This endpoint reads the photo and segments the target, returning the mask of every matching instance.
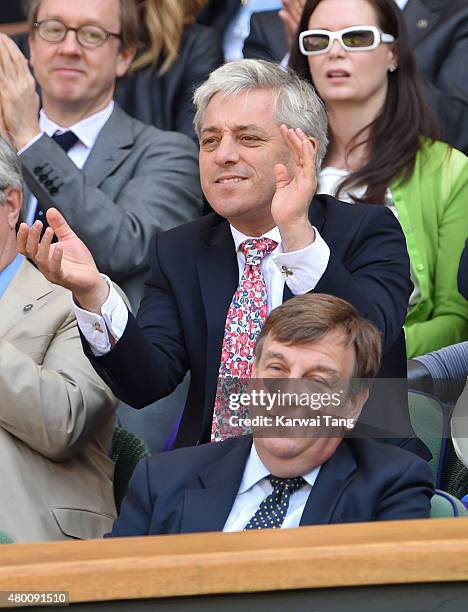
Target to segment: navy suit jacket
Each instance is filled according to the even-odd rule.
[[[253,440],[249,435],[220,442],[155,455],[143,459],[138,465],[131,481],[129,491],[110,535],[115,537],[217,531],[222,530],[235,500]],[[322,467],[306,503],[300,524],[305,525],[383,520],[398,520],[429,517],[431,497],[433,493],[432,473],[427,463],[415,455],[399,448],[369,440],[348,440],[343,441],[332,456]],[[245,516],[246,525],[251,517]]]
[[[209,441],[214,401],[226,315],[239,278],[237,258],[228,221],[213,213],[193,222],[155,236],[150,251],[151,271],[147,279],[146,291],[136,321],[131,315],[122,337],[108,354],[99,358],[93,357],[85,341],[85,350],[100,374],[120,399],[135,407],[140,408],[168,395],[190,369],[191,381],[187,399],[175,446],[185,446]],[[406,378],[406,356],[402,326],[412,285],[409,276],[409,261],[404,237],[399,224],[392,213],[386,207],[343,203],[329,196],[320,195],[315,197],[310,208],[310,218],[329,246],[331,254],[328,266],[314,291],[338,296],[354,304],[360,315],[373,321],[383,334],[384,354],[381,376]],[[396,420],[401,432],[406,428],[408,437],[412,436],[406,401],[379,402],[371,409],[377,411],[379,423],[385,424],[388,417]],[[283,301],[293,296],[285,285]]]

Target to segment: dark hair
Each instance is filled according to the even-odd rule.
[[[389,74],[387,95],[382,110],[375,120],[355,135],[349,146],[348,153],[361,144],[367,144],[369,151],[368,161],[358,170],[353,172],[341,182],[337,194],[338,198],[341,190],[356,186],[368,186],[363,198],[354,198],[355,201],[384,204],[386,190],[391,182],[398,178],[403,182],[409,179],[414,169],[415,157],[422,144],[421,139],[422,135],[434,140],[439,138],[439,126],[436,118],[426,101],[422,81],[417,70],[402,12],[397,7],[394,0],[367,0],[375,10],[381,30],[395,37],[395,50],[398,61],[398,70]],[[307,59],[300,51],[298,41],[300,32],[308,29],[309,17],[322,0],[307,0],[300,20],[296,37],[292,47],[289,65],[301,76],[313,84]],[[369,138],[364,141],[359,141],[359,136],[369,127]]]
[[[119,0],[119,6],[121,26],[121,40],[123,49],[132,48],[138,48],[140,40],[139,35],[140,28],[138,10],[136,0]],[[30,26],[36,21],[41,1],[42,0],[25,0],[24,4]]]
[[[286,346],[307,344],[318,341],[331,331],[341,328],[347,339],[347,344],[353,344],[356,355],[356,362],[353,376],[360,379],[370,380],[376,376],[380,365],[381,349],[381,336],[374,324],[365,319],[361,318],[355,307],[343,299],[327,294],[312,293],[294,297],[273,310],[266,320],[256,342],[255,351],[255,358],[260,360],[265,339],[269,336]]]

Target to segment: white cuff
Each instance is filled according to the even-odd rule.
[[[105,279],[110,289],[108,297],[102,306],[101,311],[102,316],[82,309],[73,301],[73,305],[78,325],[89,345],[94,355],[99,356],[106,354],[112,349],[109,336],[109,332],[117,342],[122,336],[128,321],[128,311],[127,307],[110,280],[105,274],[100,275]]]
[[[273,254],[272,259],[282,274],[289,288],[294,295],[302,295],[314,289],[327,268],[330,256],[330,249],[315,227],[315,240],[312,244],[298,251],[277,253]]]
[[[30,147],[38,140],[39,140],[44,133],[44,132],[41,131],[30,141],[23,147],[19,150],[18,150],[17,154],[20,155],[24,152]]]

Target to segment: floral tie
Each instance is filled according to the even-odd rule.
[[[281,478],[270,475],[269,479],[273,487],[273,492],[262,501],[257,511],[245,526],[244,530],[271,528],[281,528],[289,507],[290,496],[307,483],[301,476],[293,478]]]
[[[239,246],[245,257],[245,267],[237,289],[232,299],[227,315],[220,362],[219,375],[220,381],[217,388],[212,424],[211,441],[220,441],[226,438],[246,433],[244,428],[230,426],[229,419],[232,413],[226,401],[233,388],[227,383],[226,379],[250,377],[255,343],[268,313],[267,291],[264,279],[260,269],[261,260],[276,248],[277,242],[268,238],[248,239]]]

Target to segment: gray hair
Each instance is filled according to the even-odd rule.
[[[219,92],[223,92],[225,96],[234,96],[246,91],[256,89],[272,90],[274,98],[276,119],[279,125],[283,123],[290,128],[300,128],[308,136],[314,137],[318,142],[316,165],[318,174],[328,145],[327,130],[327,116],[322,102],[311,84],[301,79],[291,70],[287,70],[276,64],[262,60],[244,59],[225,64],[211,73],[208,79],[195,90],[193,99],[196,109],[194,120],[194,127],[199,139],[207,107],[212,98]]]
[[[22,190],[23,188],[23,181],[20,160],[16,152],[8,142],[4,138],[0,136],[0,204],[4,202],[5,198],[3,190],[9,187]]]

